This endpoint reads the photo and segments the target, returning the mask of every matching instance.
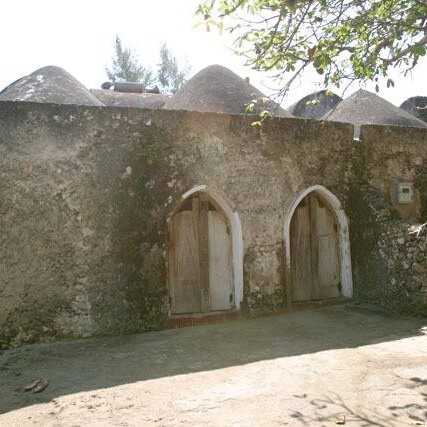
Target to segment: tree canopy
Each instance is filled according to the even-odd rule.
[[[185,83],[189,70],[188,64],[180,70],[178,64],[177,60],[171,53],[165,44],[163,44],[160,49],[160,62],[158,65],[158,70],[157,75],[158,81],[163,90],[169,92],[174,93]]]
[[[118,81],[135,82],[143,83],[145,87],[154,83],[155,79],[151,70],[147,67],[140,64],[131,49],[123,47],[119,36],[117,35],[115,40],[114,51],[114,55],[112,59],[112,68],[110,69],[106,67],[106,72],[110,81],[114,82]]]
[[[146,87],[154,85],[158,86],[162,92],[170,93],[177,91],[186,81],[191,67],[187,65],[180,69],[177,60],[164,43],[159,50],[160,62],[157,66],[156,72],[153,72],[152,68],[141,64],[131,49],[123,47],[119,36],[116,36],[111,70],[106,66],[106,72],[110,81],[115,82],[121,81],[142,83]]]
[[[427,32],[427,8],[426,1],[416,0],[201,0],[197,12],[204,20],[208,29],[214,25],[221,30],[225,29],[235,35],[235,46],[237,53],[246,57],[248,65],[257,70],[269,72],[281,80],[282,93],[288,90],[292,83],[308,66],[312,66],[322,77],[325,87],[335,86],[339,87],[344,81],[374,81],[378,92],[380,79],[385,78],[388,86],[395,84],[388,76],[390,68],[399,68],[405,74],[416,66],[420,58],[426,54]]]

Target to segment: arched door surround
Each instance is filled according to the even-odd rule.
[[[320,185],[315,185],[301,192],[296,198],[286,213],[284,230],[285,252],[288,299],[288,307],[290,308],[292,301],[311,300],[333,298],[337,296],[352,297],[353,293],[348,221],[344,211],[337,197],[324,187]]]
[[[243,249],[241,223],[238,215],[230,207],[223,197],[214,191],[208,190],[206,186],[197,186],[183,195],[181,201],[168,220],[168,279],[172,314],[196,313],[222,311],[234,309],[240,309],[240,304],[243,298]]]

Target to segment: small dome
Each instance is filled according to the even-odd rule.
[[[377,124],[401,126],[412,127],[426,127],[425,123],[387,101],[377,95],[365,90],[359,90],[338,104],[330,113],[326,113],[324,119],[326,120],[350,123],[358,126],[366,124]]]
[[[252,100],[257,99],[254,110],[250,114],[258,114],[264,110],[268,110],[274,115],[278,116],[291,117],[291,114],[285,111],[272,101],[267,99],[265,95],[246,81],[230,70],[220,65],[212,65],[203,69],[194,76],[175,94],[166,103],[164,108],[174,110],[184,110],[206,112],[219,112],[239,114],[247,114],[246,107]]]
[[[408,99],[401,104],[400,108],[406,111],[415,117],[427,123],[427,96],[415,96]]]
[[[328,94],[326,90],[320,90],[322,91],[315,92],[304,97],[286,110],[296,117],[316,119],[320,119],[329,111],[335,107],[338,103],[342,101],[342,98],[337,95],[332,93]]]
[[[53,66],[46,66],[35,71],[29,75],[21,78],[8,86],[0,92],[0,100],[5,101],[21,101],[62,104],[89,105],[102,106],[103,104],[93,95],[81,83],[65,70],[59,67]]]

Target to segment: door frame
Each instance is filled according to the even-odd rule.
[[[342,290],[342,296],[350,298],[353,296],[353,289],[350,246],[348,220],[339,200],[336,196],[325,187],[321,185],[314,185],[300,192],[289,207],[286,213],[284,223],[285,260],[286,276],[287,300],[287,308],[290,309],[292,304],[291,263],[290,238],[290,228],[293,215],[297,207],[306,196],[313,192],[317,194],[327,202],[336,218],[338,227],[338,234],[339,256]]]
[[[183,194],[171,213],[167,218],[168,238],[169,240],[169,229],[170,221],[173,216],[180,208],[187,198],[197,193],[202,193],[208,196],[220,209],[226,218],[230,226],[231,249],[232,255],[233,284],[234,290],[234,305],[236,310],[240,309],[243,298],[243,238],[241,221],[237,212],[232,209],[231,205],[222,194],[204,185],[197,185]],[[169,276],[169,266],[167,266],[167,273],[168,289],[170,289]]]

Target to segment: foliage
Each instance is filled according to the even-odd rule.
[[[113,82],[117,81],[136,82],[143,83],[145,87],[152,85],[155,81],[152,71],[148,68],[140,65],[137,59],[133,53],[129,48],[123,48],[119,36],[116,36],[114,51],[114,55],[112,59],[112,69],[106,68],[106,72],[109,80]]]
[[[187,64],[182,70],[178,66],[177,59],[174,57],[165,44],[162,45],[159,52],[160,56],[160,63],[158,64],[157,75],[154,74],[151,68],[141,65],[131,49],[123,47],[119,36],[116,36],[114,51],[114,55],[112,59],[112,69],[106,68],[108,79],[114,83],[115,81],[136,82],[143,83],[144,87],[157,84],[163,92],[176,92],[186,81],[190,68]]]
[[[282,93],[288,90],[293,81],[310,65],[323,77],[323,82],[326,87],[333,85],[339,87],[343,81],[374,81],[378,92],[380,79],[387,76],[391,68],[400,68],[405,74],[415,67],[419,59],[426,54],[427,32],[427,2],[419,0],[201,0],[196,13],[202,17],[208,28],[215,26],[221,31],[225,29],[234,34],[236,51],[247,58],[247,63],[257,70],[270,72],[282,82]],[[394,86],[394,82],[388,78],[386,86]]]
[[[188,74],[190,70],[187,64],[181,71],[178,66],[177,60],[171,53],[165,44],[163,44],[160,49],[160,59],[161,61],[158,65],[158,71],[157,76],[159,84],[163,91],[173,93],[180,89],[181,86],[186,82]]]

